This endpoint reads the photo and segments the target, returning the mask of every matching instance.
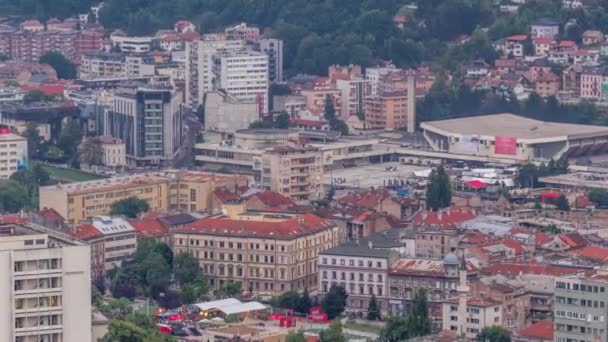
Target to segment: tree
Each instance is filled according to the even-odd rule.
[[[174,290],[169,289],[159,295],[158,301],[161,306],[166,309],[173,309],[177,308],[182,305],[181,298],[180,294],[178,292]]]
[[[301,296],[299,298],[297,304],[297,311],[303,314],[308,314],[312,305],[312,301],[309,295],[308,290],[309,289],[305,289]]]
[[[65,125],[62,129],[57,146],[64,152],[65,158],[70,159],[76,156],[78,146],[81,142],[83,136],[81,127],[78,119],[69,119]]]
[[[101,340],[101,342],[118,342],[116,341],[125,342],[165,342],[176,341],[174,337],[161,334],[155,327],[149,328],[143,327],[138,323],[128,320],[113,320],[110,324],[107,333]]]
[[[123,297],[125,298],[132,299],[136,297],[138,293],[137,289],[140,285],[140,281],[137,276],[131,269],[123,268],[116,273],[110,284],[110,292],[114,298],[119,298]]]
[[[100,312],[109,319],[116,320],[122,320],[127,319],[128,316],[132,314],[133,310],[130,301],[126,298],[113,298],[102,304],[99,307]]]
[[[148,295],[154,298],[158,298],[160,294],[166,292],[170,284],[171,278],[171,269],[161,254],[156,252],[154,252],[149,255],[143,263],[142,268],[147,271],[145,273],[144,283]]]
[[[196,109],[196,115],[200,122],[204,125],[205,121],[205,109],[203,105],[201,104],[199,104]]]
[[[410,337],[408,329],[408,322],[406,317],[394,316],[389,319],[384,328],[381,332],[379,341],[392,342],[398,342],[407,340]]]
[[[380,314],[380,310],[377,299],[375,295],[372,295],[372,296],[369,303],[367,314],[367,319],[370,320],[378,320],[381,318]]]
[[[328,329],[322,330],[319,334],[319,338],[320,342],[346,342],[347,340],[344,334],[343,335],[342,325],[340,321],[336,321],[330,325]]]
[[[336,114],[334,103],[334,100],[332,96],[328,94],[325,99],[324,110],[324,117],[327,121],[331,123],[335,118]]]
[[[102,304],[103,298],[100,292],[96,286],[92,285],[91,286],[91,305],[95,307],[98,307]]]
[[[346,290],[342,287],[335,284],[331,286],[329,291],[323,299],[321,303],[321,306],[323,310],[328,316],[329,319],[333,319],[337,317],[344,311],[346,304],[346,300],[348,296]]]
[[[297,332],[295,331],[290,331],[286,338],[285,342],[306,342],[306,338],[301,330]]]
[[[431,322],[428,316],[428,311],[429,311],[427,295],[426,291],[421,287],[416,293],[414,297],[412,306],[412,310],[408,318],[407,323],[408,330],[410,337],[424,336],[430,334],[431,330]]]
[[[241,286],[242,286],[241,282],[229,281],[223,286],[222,291],[227,297],[234,297],[238,295],[242,292]]]
[[[506,329],[500,326],[492,326],[483,328],[481,332],[477,336],[477,341],[484,342],[511,342],[511,337],[510,332]]]
[[[298,308],[300,299],[300,295],[295,291],[287,291],[279,296],[277,300],[277,305],[282,308],[289,309],[291,309],[298,312]]]
[[[450,179],[442,165],[440,165],[431,172],[427,186],[426,193],[426,200],[427,208],[431,210],[436,211],[440,209],[449,207],[451,203],[451,190]]]
[[[202,272],[200,265],[197,259],[190,253],[180,253],[175,256],[174,265],[174,274],[175,280],[180,286],[189,283],[193,282]]]
[[[555,204],[558,210],[563,211],[570,211],[570,206],[568,200],[565,196],[564,194],[560,194],[560,196],[556,199]]]
[[[345,122],[343,120],[337,119],[334,118],[334,119],[330,121],[330,126],[332,130],[340,131],[342,135],[348,135],[349,133],[349,129]]]
[[[274,124],[275,128],[286,129],[289,127],[289,123],[290,119],[289,114],[285,112],[281,112],[276,118]]]
[[[4,180],[0,182],[0,213],[16,213],[22,210],[27,209],[30,205],[30,200],[26,191],[23,186],[13,180]]]
[[[38,128],[38,124],[32,121],[29,121],[26,126],[25,132],[24,130],[23,135],[27,140],[28,146],[28,157],[31,159],[39,159],[41,156],[41,152],[42,138],[40,135]]]
[[[0,62],[3,62],[9,60],[9,58],[6,54],[0,53]]]
[[[24,104],[29,104],[37,102],[46,102],[52,99],[52,97],[47,95],[47,94],[39,90],[32,90],[30,91],[24,95],[23,100]]]
[[[587,195],[590,201],[594,203],[594,205],[598,206],[599,207],[603,207],[608,206],[608,190],[599,188],[595,188],[588,191]]]
[[[123,215],[129,218],[136,218],[138,214],[149,211],[149,205],[147,201],[136,197],[130,197],[114,202],[111,206],[111,215]]]
[[[40,63],[47,64],[51,66],[56,72],[58,77],[61,79],[76,79],[77,73],[76,66],[71,62],[67,58],[61,54],[56,52],[48,52],[40,57]]]
[[[79,161],[83,164],[91,166],[95,165],[99,165],[103,163],[103,150],[102,145],[100,139],[95,137],[96,138],[90,138],[84,139],[78,148]]]
[[[201,273],[197,278],[181,287],[181,299],[184,304],[194,303],[201,300],[205,299],[209,291],[209,287],[208,280]]]

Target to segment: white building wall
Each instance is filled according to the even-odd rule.
[[[11,133],[7,134],[0,134],[0,179],[7,179],[20,168],[26,168],[28,161],[28,155],[27,140],[21,136]]]

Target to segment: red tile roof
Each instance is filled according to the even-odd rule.
[[[65,90],[65,86],[57,84],[58,85],[47,85],[27,86],[23,86],[22,85],[21,90],[28,92],[31,91],[36,90],[40,91],[50,96],[61,96],[63,95]]]
[[[536,230],[530,229],[517,228],[513,228],[509,233],[511,236],[522,233],[520,234],[525,234],[534,235],[535,237],[535,246],[539,246],[548,242],[551,240],[551,236],[545,233]]]
[[[506,40],[515,41],[524,41],[528,39],[527,35],[514,35],[506,38]]]
[[[103,236],[103,234],[97,229],[92,225],[88,224],[77,226],[76,226],[71,233],[72,236],[77,239],[82,240],[91,240]]]
[[[588,245],[588,242],[581,234],[577,233],[569,233],[565,234],[561,234],[557,237],[571,248],[576,248],[586,246]]]
[[[553,341],[554,335],[554,322],[551,320],[544,320],[536,323],[526,328],[522,329],[517,332],[517,335],[523,337],[539,339],[545,341]]]
[[[236,194],[225,188],[217,188],[214,190],[214,194],[221,202],[225,203],[230,202],[235,202],[240,200],[240,196]]]
[[[289,198],[280,194],[276,192],[270,191],[264,191],[262,192],[258,192],[251,195],[248,198],[256,197],[265,205],[269,207],[276,207],[291,206],[295,205],[295,202]]]
[[[595,246],[587,246],[580,249],[569,251],[570,254],[578,255],[578,256],[595,261],[604,262],[608,260],[608,248],[604,248]]]
[[[499,240],[486,243],[482,244],[481,243],[480,247],[488,247],[502,245],[514,250],[516,256],[517,255],[522,255],[527,253],[527,252],[523,246],[522,243],[516,240],[508,238],[507,238]]]
[[[496,59],[494,64],[496,68],[497,67],[515,67],[516,65],[516,60],[514,59]]]
[[[575,207],[578,209],[584,209],[593,206],[593,204],[591,200],[585,195],[581,195],[577,197],[575,201]]]
[[[538,38],[534,38],[534,43],[539,44],[549,44],[554,43],[556,42],[554,38],[550,37],[536,37]]]
[[[465,241],[470,244],[480,244],[492,239],[493,237],[487,234],[482,233],[477,231],[470,231],[472,232],[467,232],[464,237],[464,241]]]
[[[44,209],[37,211],[37,215],[47,220],[52,221],[60,222],[64,222],[65,220],[58,212],[51,208],[52,209]]]
[[[564,40],[566,41],[562,41],[559,43],[559,47],[572,47],[576,46],[576,42],[568,40]]]
[[[455,229],[458,224],[472,219],[478,216],[478,214],[473,208],[462,206],[454,206],[434,212],[429,210],[420,212],[414,216],[412,223],[413,227],[437,227],[445,229]]]
[[[30,220],[17,214],[3,214],[5,215],[0,215],[0,224],[9,224],[26,223],[30,222]]]
[[[502,263],[491,265],[482,269],[481,272],[484,275],[491,275],[500,274],[510,276],[516,276],[522,274],[549,275],[554,276],[560,276],[579,273],[582,269],[571,267],[540,265],[535,265],[520,263]]]
[[[138,232],[140,236],[145,237],[153,237],[164,236],[169,234],[169,229],[162,223],[155,219],[151,219],[147,220],[143,220],[129,221],[129,222]]]
[[[291,124],[296,125],[301,125],[311,127],[316,127],[320,128],[327,124],[327,122],[319,120],[313,120],[299,119],[295,118],[297,119],[291,119],[289,120]]]
[[[200,234],[240,236],[264,238],[290,239],[324,230],[334,226],[333,222],[319,217],[313,214],[306,214],[302,216],[278,222],[267,222],[226,219],[206,218],[201,219],[189,224],[178,230],[178,232],[188,234]]]

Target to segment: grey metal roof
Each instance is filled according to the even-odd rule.
[[[320,255],[352,256],[364,257],[387,258],[392,251],[388,249],[381,249],[369,248],[369,246],[364,244],[351,242],[352,243],[346,243],[329,249],[324,251],[320,252]]]

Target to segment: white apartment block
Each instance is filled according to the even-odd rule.
[[[466,300],[465,308],[460,308],[461,302],[465,304],[465,301],[460,301],[459,298],[454,298],[443,303],[442,311],[443,319],[443,330],[450,330],[460,334],[461,330],[467,338],[475,339],[484,327],[499,326],[503,325],[502,318],[502,303],[489,298],[469,297]],[[466,312],[466,321],[462,327],[459,326],[459,321],[464,322],[459,316],[462,312]]]
[[[123,260],[130,259],[136,251],[137,241],[137,232],[125,219],[118,217],[97,216],[92,218],[92,224],[104,237],[104,256],[105,270],[107,271],[115,267],[120,267]]]
[[[112,53],[99,53],[95,54],[83,55],[81,58],[81,63],[79,67],[79,78],[88,80],[102,78],[123,78],[126,74],[126,67],[124,55]]]
[[[364,112],[364,99],[370,96],[372,91],[372,84],[371,80],[360,78],[356,78],[348,80],[342,80],[340,79],[336,81],[336,88],[341,91],[341,117],[345,120],[352,115]]]
[[[102,150],[102,164],[107,167],[117,170],[119,170],[126,167],[126,148],[125,143],[123,140],[109,136],[100,136],[99,139],[101,144]]]
[[[246,101],[255,101],[258,105],[261,113],[268,113],[268,91],[269,87],[268,74],[268,55],[253,51],[230,51],[222,54],[217,54],[214,60],[213,72],[214,76],[214,89],[222,89],[231,95],[238,99]]]
[[[393,66],[389,66],[387,67],[379,67],[367,68],[365,71],[366,79],[370,80],[371,84],[371,97],[377,97],[379,93],[379,84],[382,77],[389,74],[389,73],[398,71],[400,70]]]
[[[203,104],[204,96],[206,92],[213,90],[213,58],[218,52],[236,51],[244,49],[246,43],[241,40],[199,40],[197,41],[187,42],[186,46],[185,59],[186,99],[186,104],[192,108],[196,108],[199,104]]]
[[[0,225],[0,272],[2,276],[0,282],[0,315],[0,341],[21,342],[74,342],[91,341],[90,267],[89,248],[86,244],[40,226],[26,224],[22,225]]]
[[[27,168],[28,152],[27,139],[19,135],[11,133],[4,133],[0,132],[0,179],[7,179],[18,170]]]

